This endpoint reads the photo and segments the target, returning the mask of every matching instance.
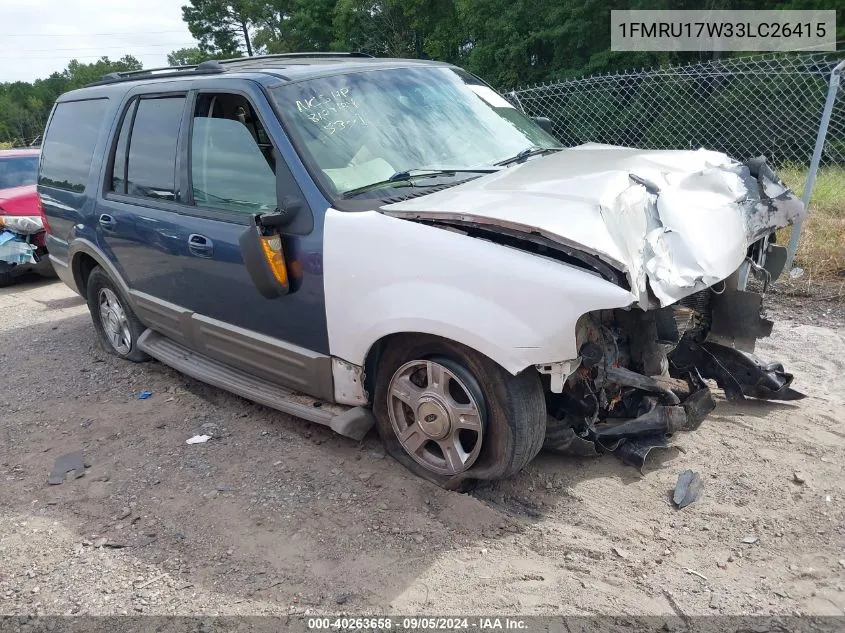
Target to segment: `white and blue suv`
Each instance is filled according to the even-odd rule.
[[[745,289],[750,275],[766,283],[778,277],[786,258],[773,233],[805,214],[801,204],[760,159],[742,163],[711,151],[651,151],[596,145],[562,148],[549,131],[549,120],[532,120],[479,79],[450,64],[336,53],[268,56],[117,74],[60,97],[51,114],[42,148],[38,189],[49,227],[48,251],[60,278],[87,299],[97,332],[108,350],[133,362],[153,357],[201,380],[359,439],[375,425],[390,454],[410,469],[446,487],[509,476],[524,467],[543,447],[579,454],[611,451],[635,465],[674,432],[695,429],[714,404],[706,379],[715,380],[729,398],[799,399],[781,365],[762,363],[751,354],[756,338],[770,334],[772,323],[761,316],[761,295]]]

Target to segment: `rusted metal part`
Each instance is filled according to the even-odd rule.
[[[646,413],[636,418],[623,421],[610,421],[596,426],[595,439],[599,442],[603,443],[621,439],[628,439],[651,435],[668,434],[687,429],[687,417],[683,407],[658,405]]]
[[[645,391],[658,394],[661,396],[665,404],[676,405],[680,403],[679,397],[656,380],[648,376],[620,367],[611,367],[606,370],[606,378],[609,382],[613,382],[621,385],[633,387]]]

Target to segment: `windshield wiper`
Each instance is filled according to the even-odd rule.
[[[500,170],[493,168],[477,168],[475,169],[415,169],[400,171],[395,173],[385,180],[379,181],[353,189],[347,191],[342,194],[344,198],[352,197],[358,194],[385,187],[394,186],[398,187],[419,186],[435,186],[433,185],[415,185],[412,180],[419,178],[430,178],[440,176],[448,176],[463,173],[492,173]]]
[[[499,166],[504,166],[521,162],[532,156],[553,152],[561,151],[563,148],[532,146],[524,149],[512,157],[496,163],[495,164]]]

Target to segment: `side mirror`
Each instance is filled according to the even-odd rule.
[[[258,292],[266,298],[271,299],[283,296],[290,292],[290,282],[284,250],[284,239],[279,233],[263,228],[261,222],[262,216],[253,216],[250,225],[241,235],[239,239],[239,244],[243,260],[249,274]]]
[[[533,121],[540,127],[549,134],[553,136],[553,125],[551,120],[547,117],[532,117]]]

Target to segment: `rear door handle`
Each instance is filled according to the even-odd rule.
[[[189,251],[194,255],[200,257],[211,257],[213,253],[213,242],[205,236],[197,234],[191,234],[188,239],[188,243]]]
[[[108,229],[113,229],[116,223],[115,219],[111,215],[105,214],[101,214],[99,217],[99,223],[103,228]]]

